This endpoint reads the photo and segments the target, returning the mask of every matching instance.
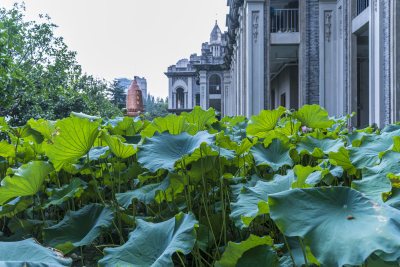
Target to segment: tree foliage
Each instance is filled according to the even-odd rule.
[[[31,21],[25,21],[24,14],[25,6],[15,4],[13,8],[8,10],[4,8],[0,8],[0,96],[0,116],[9,117],[14,124],[23,124],[31,118],[37,119],[42,118],[52,120],[68,116],[71,111],[75,111],[104,116],[116,116],[121,115],[119,109],[107,99],[106,95],[110,86],[106,81],[97,79],[92,76],[84,74],[76,59],[76,52],[69,50],[62,37],[58,37],[54,33],[56,26],[48,16],[39,16],[39,22]]]

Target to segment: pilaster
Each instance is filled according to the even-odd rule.
[[[245,116],[249,117],[253,115],[258,115],[264,107],[264,25],[263,21],[264,15],[264,8],[265,0],[245,0],[246,28],[246,60],[247,58],[246,67],[246,86],[247,90],[246,95],[246,105]]]
[[[205,110],[207,109],[207,93],[208,95],[207,88],[207,72],[203,70],[204,71],[199,71],[200,79],[200,107]]]

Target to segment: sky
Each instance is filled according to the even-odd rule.
[[[26,0],[26,20],[38,20],[38,14],[48,14],[54,23],[59,26],[55,34],[63,37],[70,50],[77,51],[77,58],[84,71],[99,78],[104,78],[111,81],[115,78],[127,78],[131,79],[135,76],[146,77],[148,84],[148,92],[157,97],[166,97],[168,93],[168,79],[164,74],[169,66],[175,64],[180,58],[187,58],[193,53],[201,54],[201,44],[208,41],[216,19],[222,31],[226,30],[226,15],[229,11],[225,0]],[[0,7],[10,8],[13,3],[22,1],[10,0],[0,0]]]

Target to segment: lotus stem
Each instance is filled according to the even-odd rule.
[[[286,238],[284,234],[283,236],[284,240],[290,256],[293,263],[294,267],[297,267],[292,254],[288,243]]]
[[[306,267],[308,267],[307,258],[305,248],[301,238],[300,236],[299,239],[301,246],[305,262]]]

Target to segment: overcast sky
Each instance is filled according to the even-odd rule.
[[[148,90],[152,95],[164,97],[168,95],[168,81],[164,73],[169,65],[173,65],[181,58],[187,58],[193,53],[201,53],[201,43],[208,41],[211,31],[217,19],[222,31],[226,30],[225,19],[229,9],[226,5],[227,0],[25,0],[28,20],[37,20],[39,14],[49,14],[53,22],[59,26],[56,32],[58,36],[63,36],[70,49],[78,52],[77,57],[85,72],[109,80],[120,77],[132,78],[136,75],[146,77],[148,82]],[[0,0],[0,7],[10,7],[17,0]]]

